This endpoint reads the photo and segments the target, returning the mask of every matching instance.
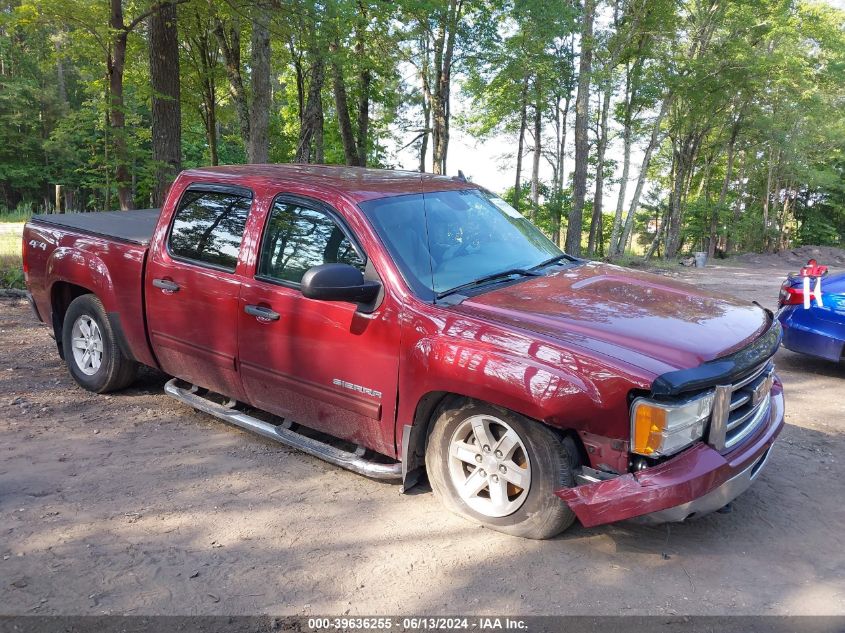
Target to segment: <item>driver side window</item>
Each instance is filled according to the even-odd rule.
[[[364,271],[365,261],[341,228],[330,215],[323,211],[307,207],[295,202],[277,200],[273,205],[264,231],[258,267],[258,277],[299,284],[305,272],[311,267],[326,263],[345,263]]]

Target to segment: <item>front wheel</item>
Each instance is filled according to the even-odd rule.
[[[506,410],[482,402],[468,401],[461,404],[440,409],[426,449],[426,468],[434,493],[454,512],[492,529],[525,538],[540,539],[550,538],[569,527],[575,520],[574,514],[565,503],[554,494],[554,490],[575,485],[569,455],[561,439],[547,427]]]
[[[96,296],[88,294],[76,298],[70,305],[64,317],[62,333],[62,344],[65,360],[71,375],[76,382],[85,389],[98,393],[103,393],[124,388],[134,380],[137,372],[137,363],[127,358],[122,354],[102,304]]]

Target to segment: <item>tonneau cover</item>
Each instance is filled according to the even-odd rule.
[[[88,233],[148,246],[162,209],[145,209],[143,210],[122,211],[37,215],[33,216],[32,220],[41,223],[71,228]]]

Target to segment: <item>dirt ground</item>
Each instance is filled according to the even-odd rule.
[[[845,553],[842,534],[845,523],[845,367],[780,351],[776,361],[787,390],[787,426],[764,474],[734,505],[732,512],[669,527],[620,524],[591,529],[577,526],[553,541],[524,541],[474,526],[444,511],[425,487],[403,497],[394,485],[371,481],[231,427],[162,396],[164,377],[150,372],[132,389],[112,396],[94,396],[74,386],[56,354],[54,344],[21,300],[1,299],[0,312],[0,614],[317,614],[845,614]],[[785,269],[718,266],[680,272],[681,277],[699,285],[723,289],[773,307]]]

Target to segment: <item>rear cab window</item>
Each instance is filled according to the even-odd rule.
[[[173,258],[230,272],[235,272],[241,244],[252,201],[252,194],[248,190],[209,186],[205,187],[192,187],[185,191],[174,215],[167,243],[168,251]]]

